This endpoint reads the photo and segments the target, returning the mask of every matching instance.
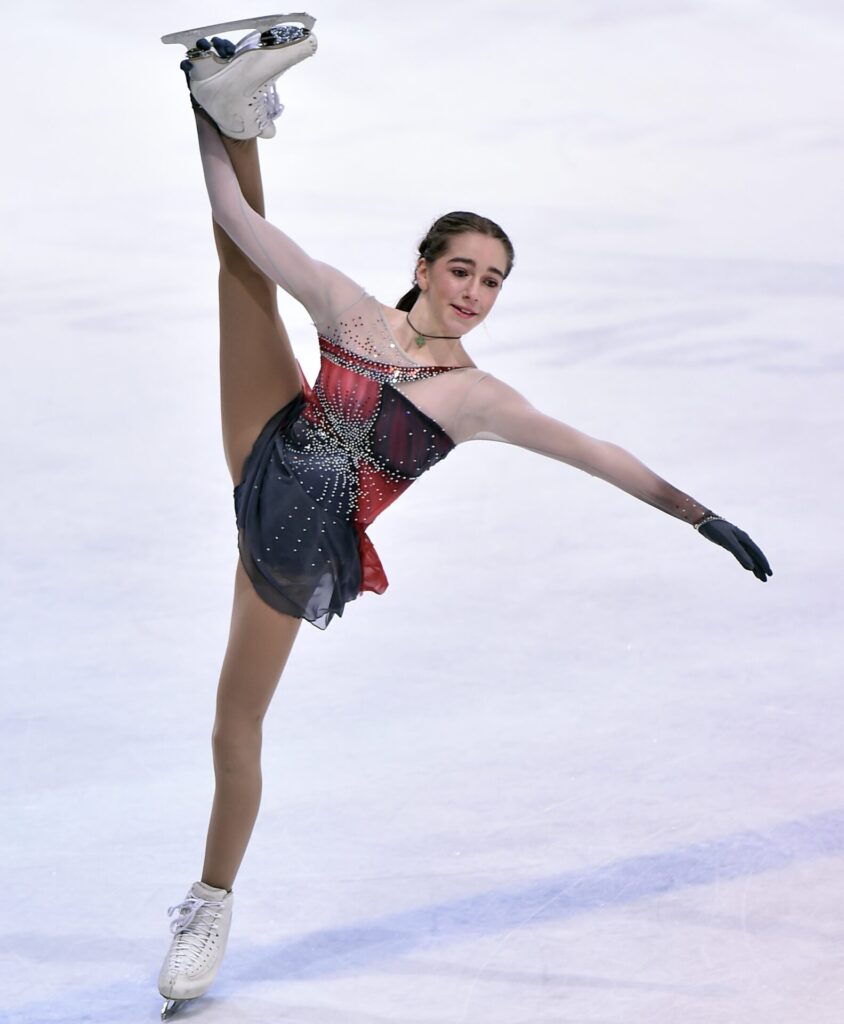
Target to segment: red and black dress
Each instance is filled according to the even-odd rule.
[[[686,522],[698,523],[709,511],[616,445],[597,440],[540,411],[514,389],[472,365],[429,365],[414,361],[392,335],[379,303],[339,270],[313,258],[246,204],[227,153],[216,132],[200,132],[203,167],[215,220],[259,269],[308,309],[320,339],[321,367],[312,389],[303,378],[302,392],[267,423],[256,441],[235,494],[240,553],[245,569],[261,597],[279,611],[305,619],[322,628],[362,591],[384,592],[388,580],[366,532],[368,525],[418,477],[450,453],[456,444],[475,439],[503,441],[546,455],[595,475]],[[442,349],[427,362],[447,363]]]
[[[384,593],[389,581],[365,529],[423,473],[447,456],[455,444],[443,428],[404,395],[397,385],[429,379],[463,367],[433,367],[407,363],[394,365],[368,358],[320,334],[321,368],[312,389],[303,378],[303,391],[268,422],[254,445],[235,495],[239,548],[243,564],[261,598],[281,612],[306,619],[321,629],[362,591]]]

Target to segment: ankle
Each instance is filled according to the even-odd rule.
[[[221,876],[217,876],[212,873],[203,873],[199,881],[212,888],[217,889],[224,890],[228,893],[232,892],[233,883],[233,879],[228,879]]]

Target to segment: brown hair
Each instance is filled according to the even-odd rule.
[[[471,212],[457,211],[446,214],[436,220],[420,243],[418,249],[418,256],[431,263],[444,254],[452,238],[461,234],[473,232],[482,234],[500,241],[504,247],[508,262],[504,277],[508,275],[514,263],[514,250],[510,239],[499,225],[490,219]],[[414,282],[413,286],[397,303],[397,309],[410,312],[420,293],[420,287]]]

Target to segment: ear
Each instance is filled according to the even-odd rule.
[[[415,277],[416,282],[422,292],[426,291],[428,287],[428,265],[426,259],[420,256],[416,264]]]

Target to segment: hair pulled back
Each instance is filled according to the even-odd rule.
[[[431,263],[445,253],[452,238],[465,233],[474,232],[496,239],[503,244],[508,261],[504,277],[508,275],[514,263],[514,250],[510,239],[499,225],[490,219],[474,213],[462,211],[455,211],[442,216],[434,222],[418,246],[418,256]],[[409,312],[420,295],[420,288],[414,280],[414,285],[397,303],[397,309]]]

